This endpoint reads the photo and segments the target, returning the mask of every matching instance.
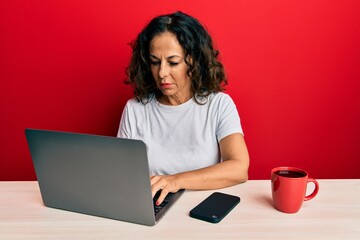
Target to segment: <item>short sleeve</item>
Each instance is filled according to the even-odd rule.
[[[217,129],[216,134],[218,142],[219,141],[225,137],[230,135],[234,133],[239,133],[243,134],[243,132],[241,124],[239,115],[235,104],[229,95],[225,94],[224,93],[218,103],[218,110],[219,110],[218,114]]]
[[[131,138],[131,129],[129,115],[129,102],[128,102],[125,107],[123,111],[117,135],[118,138]]]

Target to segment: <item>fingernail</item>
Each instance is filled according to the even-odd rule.
[[[160,202],[158,201],[156,201],[156,205],[160,205]]]

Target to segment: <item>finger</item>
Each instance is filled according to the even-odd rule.
[[[150,179],[151,188],[152,194],[152,198],[153,198],[158,190],[158,186],[157,188],[156,184],[158,181],[156,177],[157,176],[151,176]]]
[[[157,187],[152,186],[151,190],[152,192],[152,198],[154,198],[154,197],[159,190]]]
[[[158,205],[160,205],[162,203],[169,192],[167,190],[163,189],[161,192],[161,193],[155,204]]]
[[[151,177],[150,178],[150,183],[152,187],[155,183],[156,183],[161,180],[161,177],[159,176],[153,176]]]
[[[163,187],[160,182],[158,182],[154,183],[151,187],[152,195],[153,198],[157,192],[163,189]]]

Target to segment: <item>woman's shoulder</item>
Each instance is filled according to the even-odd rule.
[[[213,103],[226,103],[233,102],[233,101],[229,94],[222,92],[219,92],[215,93],[211,93],[209,96],[209,101]]]
[[[152,96],[149,97],[141,100],[134,97],[127,100],[126,105],[126,107],[141,107],[141,108],[147,105],[154,100],[154,97]]]
[[[140,103],[142,102],[137,99],[133,97],[133,98],[128,99],[126,103],[126,105],[132,106],[135,105],[142,104]]]
[[[140,102],[135,98],[132,98],[128,99],[126,103],[125,108],[132,108],[137,106],[141,104],[141,102]]]
[[[124,108],[128,113],[133,112],[137,112],[141,109],[143,108],[143,104],[139,100],[135,98],[130,98],[132,99],[128,99]]]

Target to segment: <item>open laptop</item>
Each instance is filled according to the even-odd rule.
[[[124,139],[112,137],[32,129],[26,129],[26,135],[43,201],[46,206],[81,213],[119,220],[152,226],[156,224],[183,192],[182,190],[174,194],[169,194],[165,200],[166,205],[159,207],[155,206],[151,191],[150,178],[146,148],[145,144],[139,140]]]

